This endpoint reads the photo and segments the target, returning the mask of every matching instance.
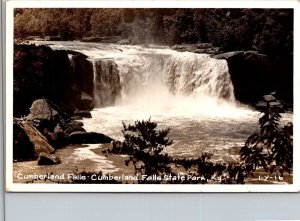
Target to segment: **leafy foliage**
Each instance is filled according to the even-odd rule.
[[[170,173],[171,171],[169,163],[170,163],[170,157],[166,154],[162,153],[164,148],[172,144],[172,140],[167,137],[170,131],[170,128],[164,129],[157,129],[157,123],[153,122],[150,119],[146,121],[136,121],[134,125],[129,125],[127,126],[124,122],[123,125],[122,132],[124,136],[125,141],[121,144],[118,142],[114,142],[112,152],[115,153],[127,153],[130,157],[126,164],[128,165],[131,161],[134,166],[136,174],[158,175],[165,173]]]
[[[278,100],[272,95],[264,95],[264,101],[260,102],[262,107],[261,111],[263,115],[259,120],[260,132],[252,135],[246,140],[245,146],[241,148],[240,152],[241,158],[245,163],[246,171],[251,174],[254,171],[259,167],[263,167],[265,171],[273,173],[273,172],[277,172],[283,175],[283,172],[288,171],[287,172],[291,173],[293,165],[293,127],[292,123],[289,123],[283,127],[279,127],[281,118],[280,111],[282,106]]]
[[[226,51],[233,50],[256,50],[262,53],[273,55],[289,55],[293,53],[293,9],[188,9],[102,9],[77,9],[73,8],[55,9],[34,9],[15,9],[14,16],[15,38],[26,38],[30,36],[38,36],[42,37],[51,35],[58,36],[65,40],[79,39],[83,37],[98,36],[114,36],[118,35],[129,39],[133,43],[166,43],[170,45],[186,43],[205,43],[210,42]]]
[[[124,142],[117,141],[113,143],[113,148],[108,152],[116,154],[129,154],[129,159],[125,164],[133,163],[136,175],[158,176],[162,177],[169,176],[175,176],[179,174],[178,168],[182,168],[185,172],[179,176],[184,178],[182,179],[152,180],[139,180],[139,183],[162,183],[162,182],[175,184],[178,183],[206,183],[211,182],[231,184],[232,183],[244,183],[246,175],[242,165],[238,163],[224,164],[211,162],[212,153],[203,153],[200,157],[192,159],[183,159],[172,157],[165,153],[164,151],[166,147],[172,144],[172,140],[167,137],[171,128],[163,129],[157,129],[157,123],[150,120],[145,121],[137,121],[132,125],[123,123],[122,132],[124,136]]]

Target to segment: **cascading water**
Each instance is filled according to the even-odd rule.
[[[229,161],[238,160],[238,151],[249,135],[258,130],[258,122],[259,113],[236,104],[234,96],[234,91],[226,61],[211,58],[208,54],[198,54],[187,52],[178,52],[165,47],[150,47],[71,42],[51,42],[50,48],[77,51],[87,55],[93,64],[94,84],[94,98],[97,106],[92,112],[92,118],[83,120],[84,126],[87,131],[93,131],[103,133],[115,139],[122,139],[121,127],[123,122],[132,123],[137,120],[150,119],[157,122],[160,127],[171,127],[170,137],[174,143],[166,150],[169,154],[195,157],[204,152],[213,152],[213,161]]]
[[[116,139],[122,139],[121,128],[121,122],[131,123],[135,121],[150,118],[158,122],[161,127],[171,126],[170,136],[175,142],[167,151],[172,154],[179,155],[195,156],[203,152],[215,152],[214,156],[216,160],[221,159],[232,160],[236,159],[239,148],[243,143],[248,135],[252,133],[257,127],[257,113],[246,108],[239,107],[235,102],[234,91],[226,61],[211,58],[208,54],[199,54],[188,52],[178,52],[165,48],[145,48],[137,46],[116,46],[104,52],[103,49],[95,49],[91,51],[84,51],[93,62],[94,74],[94,95],[97,108],[92,112],[93,118],[84,120],[85,130],[104,133]]]
[[[234,93],[226,61],[214,59],[205,54],[198,54],[186,52],[182,53],[166,49],[157,51],[153,50],[138,52],[134,54],[127,54],[108,59],[97,60],[93,59],[94,75],[94,95],[97,106],[107,106],[113,104],[112,100],[119,103],[132,102],[136,103],[141,98],[145,99],[153,97],[155,91],[159,92],[168,92],[170,95],[192,97],[200,102],[203,97],[210,97],[213,99],[224,99],[230,102],[234,102]],[[162,99],[161,95],[154,100]]]

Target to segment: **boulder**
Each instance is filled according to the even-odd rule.
[[[86,110],[84,111],[75,111],[74,114],[75,118],[77,116],[84,118],[92,118],[92,116],[90,112],[91,111]]]
[[[66,135],[67,133],[68,135],[74,132],[78,132],[78,131],[82,132],[86,132],[84,128],[82,127],[83,125],[83,123],[75,121],[71,121],[71,122],[67,124],[67,129],[64,131]]]
[[[68,143],[71,144],[88,144],[105,143],[109,143],[114,140],[113,139],[103,134],[94,132],[74,132],[70,134],[68,138]]]
[[[253,51],[233,51],[212,56],[213,58],[220,59],[226,59],[228,64],[229,71],[234,88],[235,98],[241,102],[253,105],[259,101],[263,95],[276,91],[277,97],[278,99],[283,100],[288,103],[293,103],[293,59],[290,57],[272,57]]]
[[[30,140],[26,132],[20,127],[20,121],[21,123],[22,119],[14,119],[13,126],[13,160],[17,161],[32,160],[36,159],[37,157],[36,153],[35,152],[33,143]]]
[[[43,152],[39,154],[39,157],[37,161],[38,165],[53,165],[58,164],[62,161],[59,158],[52,154],[48,154]]]
[[[44,130],[44,135],[47,139],[50,145],[51,145],[55,148],[60,148],[66,145],[66,136],[64,132],[62,131],[58,131],[50,132],[52,131],[47,131],[47,129]]]
[[[45,136],[42,135],[30,122],[26,121],[22,121],[21,123],[20,121],[20,127],[24,130],[28,137],[30,141],[33,145],[34,147],[34,151],[37,157],[40,153],[45,152],[43,153],[48,153],[50,154],[55,152],[55,150],[48,142],[48,141]]]
[[[53,50],[47,46],[25,45],[19,45],[15,44],[14,46],[13,89],[14,97],[13,102],[14,108],[13,112],[14,117],[23,117],[24,115],[28,115],[30,106],[35,99],[45,98],[55,102],[57,104],[63,104],[73,111],[77,109],[82,110],[90,110],[94,107],[93,96],[93,65],[84,54],[78,52],[63,50]],[[54,107],[59,113],[59,110]]]
[[[51,106],[47,101],[46,99],[36,99],[32,104],[32,105],[29,110],[31,111],[27,117],[28,120],[44,120],[53,121],[58,120],[59,115],[57,111],[51,107]]]

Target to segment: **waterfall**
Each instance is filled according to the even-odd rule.
[[[87,56],[93,65],[93,88],[96,107],[112,106],[130,104],[138,105],[140,102],[144,105],[147,101],[150,104],[156,102],[158,105],[168,103],[176,98],[176,102],[188,98],[192,99],[190,103],[206,105],[205,103],[209,102],[233,104],[235,100],[234,94],[234,90],[226,60],[212,58],[207,54],[200,54],[189,52],[178,52],[167,47],[148,46],[148,47],[128,45],[100,44],[84,44],[66,43],[63,45],[50,45],[54,49],[60,49],[62,48],[79,52]],[[72,56],[68,58],[73,62]]]
[[[234,102],[234,89],[231,80],[226,60],[220,60],[212,58],[206,54],[199,54],[188,52],[178,52],[168,49],[150,49],[131,51],[126,53],[126,49],[107,58],[93,59],[94,77],[94,95],[97,107],[110,106],[122,103],[131,102],[136,103],[142,100],[154,102],[163,98],[162,103],[171,96],[192,97],[197,100],[209,97],[213,99],[220,99],[229,102]]]
[[[94,60],[96,59],[92,60],[93,67],[94,83],[94,98],[96,107],[103,106],[109,106],[114,105],[114,101],[119,97],[120,93],[120,87],[121,89],[119,73],[115,63],[111,60],[106,59],[98,60]]]

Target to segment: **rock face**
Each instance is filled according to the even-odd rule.
[[[91,111],[75,111],[74,114],[74,116],[82,117],[87,118],[92,118],[92,116],[90,112]]]
[[[37,156],[35,152],[34,146],[31,142],[26,132],[21,128],[19,123],[18,121],[14,119],[13,128],[13,135],[14,139],[13,148],[13,158],[15,161],[32,160],[37,158]]]
[[[62,50],[53,50],[46,46],[24,45],[14,45],[14,79],[13,84],[14,92],[14,116],[19,117],[22,115],[27,115],[30,106],[33,101],[40,98],[46,98],[55,102],[56,103],[64,103],[74,111],[75,109],[84,110],[91,110],[93,107],[93,70],[91,62],[87,60],[85,55],[77,52],[73,52]],[[82,94],[88,95],[83,97]]]
[[[41,120],[56,121],[54,120],[58,119],[58,112],[50,106],[50,104],[44,99],[37,99],[39,100],[35,100],[29,110],[31,111],[27,117],[28,120],[35,120],[37,119]]]
[[[120,96],[122,88],[120,80],[119,71],[117,65],[113,60],[109,59],[105,59],[101,60],[93,61],[95,62],[94,66],[95,70],[95,83],[94,87],[95,97],[95,105],[98,107],[114,105],[117,98],[118,97]]]
[[[26,133],[29,138],[30,142],[33,144],[36,155],[39,156],[39,154],[44,152],[45,153],[51,154],[55,152],[55,149],[50,145],[45,137],[32,125],[28,122],[26,121],[22,121],[21,123],[20,121],[20,126]]]
[[[182,52],[187,51],[197,53],[215,54],[215,53],[219,52],[219,48],[218,47],[214,47],[211,43],[199,43],[197,44],[184,44],[176,45],[172,46],[172,49]]]
[[[277,97],[282,100],[288,103],[293,103],[293,59],[289,58],[276,58],[272,57],[252,51],[234,51],[212,56],[218,59],[227,59],[229,70],[234,87],[234,91],[236,99],[244,103],[249,103],[254,105],[263,95],[276,91]]]
[[[78,131],[86,131],[82,128],[83,124],[72,119],[72,113],[66,108],[56,104],[48,100],[44,99],[39,99],[34,101],[30,109],[30,112],[26,119],[29,122],[42,134],[46,137],[48,141],[53,147],[58,148],[62,147],[68,144],[66,140],[67,136],[73,132]],[[76,111],[75,113],[79,114],[82,117],[91,117],[90,111]]]
[[[51,165],[60,163],[60,159],[59,159],[53,154],[55,150],[48,142],[48,141],[30,122],[21,120],[14,119],[14,137],[13,156],[14,160],[20,161],[25,160],[33,160],[38,158],[38,165]]]
[[[109,143],[114,140],[113,139],[105,135],[100,133],[90,132],[74,132],[70,134],[68,138],[68,143],[71,144],[88,144],[105,143]]]
[[[67,127],[68,128],[64,131],[66,135],[68,135],[74,132],[78,131],[85,132],[85,129],[83,128],[81,123],[76,121],[72,121],[70,122],[66,125]]]
[[[93,100],[94,90],[93,83],[94,79],[93,68],[91,61],[87,60],[87,56],[80,53],[76,53],[69,51],[69,58],[71,66],[71,70],[70,74],[71,74],[68,78],[69,82],[68,99],[74,102],[73,106],[80,110],[91,110],[94,106]]]
[[[56,148],[60,148],[67,145],[67,139],[70,134],[76,132],[85,132],[82,123],[73,120],[72,114],[67,107],[56,104],[49,100],[43,99],[39,99],[34,101],[30,109],[30,112],[28,116],[24,118],[14,118],[13,133],[13,138],[14,142],[13,147],[13,158],[15,161],[32,160],[39,158],[37,163],[40,165],[49,165],[56,164],[60,162],[53,154]],[[79,137],[71,138],[72,139],[79,143],[88,141],[95,142],[105,142],[109,140],[105,135],[99,135],[91,133],[80,139],[83,141],[78,141]],[[81,111],[77,114],[90,117],[89,111]]]

